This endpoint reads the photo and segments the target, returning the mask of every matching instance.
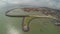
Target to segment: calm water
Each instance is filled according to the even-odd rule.
[[[22,20],[24,18],[20,17],[20,18],[17,18],[17,17],[7,17],[7,16],[5,16],[5,13],[8,10],[13,8],[19,8],[19,7],[22,7],[21,3],[20,5],[18,4],[19,0],[18,1],[12,1],[12,0],[0,0],[0,2],[1,4],[0,4],[0,34],[60,34],[60,27],[54,25],[55,21],[52,20],[52,19],[48,19],[48,18],[38,18],[31,21],[31,24],[30,24],[30,31],[29,32],[24,32],[22,31]],[[60,7],[59,7],[60,5],[59,5],[60,3],[57,3],[54,1],[55,2],[51,1],[51,3],[53,2],[53,4],[50,5],[49,3],[50,1],[49,2],[46,0],[47,1],[47,3],[46,2],[44,3],[44,2],[41,2],[42,4],[41,4],[38,2],[37,4],[40,6],[42,6],[42,5],[45,7],[45,6],[47,6],[47,7],[52,7],[52,8],[59,9]],[[30,5],[33,5],[35,3],[34,1],[31,1],[34,2],[33,4],[31,2]],[[26,7],[26,6],[29,6],[27,5],[26,4],[24,5]],[[22,3],[23,5],[24,3]],[[56,6],[56,4],[58,5]],[[15,2],[17,2],[15,3]],[[27,3],[25,2],[25,3]],[[36,4],[34,6],[35,6]],[[24,2],[24,1],[23,1]],[[28,1],[27,1],[28,2]],[[29,4],[29,3],[28,3]],[[38,4],[39,3],[39,4]],[[39,4],[40,4],[40,5]],[[47,4],[47,5],[46,5]]]

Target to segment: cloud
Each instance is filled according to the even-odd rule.
[[[24,3],[28,3],[32,0],[8,0],[8,3],[15,4],[20,4]]]
[[[48,7],[58,9],[60,9],[60,0],[7,0],[9,1],[5,0],[0,0],[0,6],[4,7],[2,6],[6,5],[6,6],[9,5],[8,6],[12,5],[10,6],[19,5],[19,6],[22,5],[27,6],[25,5],[29,6],[30,4],[30,6],[43,7]],[[8,4],[7,4],[7,3],[8,3]]]
[[[7,0],[0,0],[0,8],[7,6]]]
[[[7,29],[7,34],[22,34],[22,33],[21,29],[20,31],[14,26],[10,24],[5,26],[8,26],[6,27]]]
[[[32,6],[37,5],[37,6],[40,5],[38,6],[42,5],[47,6],[45,5],[54,6],[54,4],[58,4],[55,2],[58,0],[8,0],[8,3],[13,4],[19,4],[30,5],[34,5]]]

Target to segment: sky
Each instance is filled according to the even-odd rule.
[[[28,7],[32,6],[32,7],[36,6],[34,7],[47,7],[56,9],[60,9],[60,0],[0,0],[0,5],[1,9],[3,7],[9,7],[7,8],[11,7],[9,8],[14,7],[22,7],[20,6],[25,7],[27,6]]]
[[[0,0],[0,16],[3,16],[5,18],[4,16],[6,15],[4,14],[5,13],[4,11],[7,11],[7,9],[12,9],[12,8],[19,8],[19,7],[30,7],[31,6],[31,7],[49,7],[49,8],[59,9],[60,10],[60,0]],[[11,34],[18,34],[22,32],[16,32],[20,30],[15,29],[15,27],[12,26],[9,26],[7,25],[8,30],[11,30],[7,32]],[[3,15],[2,15],[3,14]],[[4,15],[4,16],[3,15]]]

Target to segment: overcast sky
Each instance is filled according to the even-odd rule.
[[[27,6],[25,5],[29,6],[30,4],[30,6],[43,7],[48,7],[58,9],[60,9],[60,0],[0,0],[0,5],[1,9],[3,7],[9,7],[7,8],[11,7],[9,8],[14,7],[22,7],[20,6],[24,7],[21,5]]]

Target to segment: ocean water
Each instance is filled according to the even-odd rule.
[[[59,26],[55,26],[54,23],[56,22],[51,19],[45,18],[41,18],[35,19],[31,21],[30,30],[29,32],[23,32],[22,27],[22,19],[24,18],[20,17],[19,18],[15,17],[9,17],[5,16],[5,12],[11,9],[16,8],[29,7],[47,7],[60,10],[60,0],[0,0],[0,34],[60,34],[60,27]]]

